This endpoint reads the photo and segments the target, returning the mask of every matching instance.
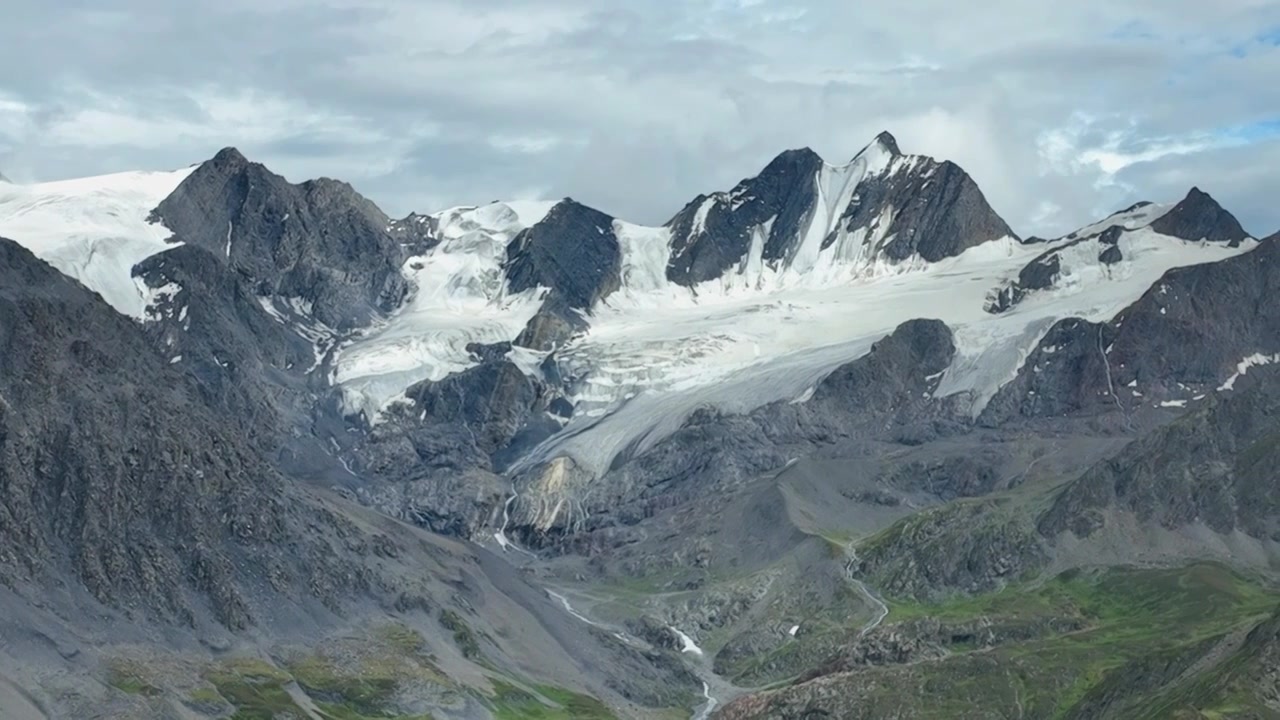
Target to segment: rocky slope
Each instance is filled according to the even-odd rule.
[[[249,708],[238,694],[243,673],[211,674],[216,690],[197,698],[165,678],[182,666],[249,662],[267,647],[286,642],[309,658],[316,639],[357,622],[404,623],[438,654],[462,653],[432,675],[451,692],[419,707],[435,707],[440,716],[472,715],[491,701],[493,683],[508,678],[566,683],[602,694],[620,705],[674,703],[697,686],[675,661],[644,653],[565,621],[545,595],[472,549],[448,544],[291,483],[270,461],[273,435],[257,436],[205,394],[205,386],[152,344],[144,329],[10,240],[0,240],[0,504],[4,550],[0,555],[5,611],[0,673],[23,689],[22,702],[51,717],[80,716],[91,704],[98,717],[163,717],[210,708]],[[136,657],[164,627],[166,656]],[[354,702],[352,694],[317,686],[330,704]],[[389,696],[376,702],[384,711],[401,706]],[[57,645],[59,655],[46,658],[42,646]],[[575,679],[588,666],[596,680]],[[519,626],[521,639],[501,640]]]
[[[397,307],[409,289],[399,270],[405,256],[400,241],[392,232],[391,221],[379,209],[344,183],[324,178],[294,186],[261,165],[250,162],[236,150],[228,147],[195,169],[155,210],[149,219],[170,229],[177,240],[223,256],[229,265],[253,283],[258,296],[303,302],[316,320],[338,330],[366,325],[377,313]]]
[[[6,576],[41,580],[68,568],[99,601],[193,624],[199,605],[208,605],[217,621],[239,629],[251,620],[235,567],[251,561],[260,577],[290,575],[283,551],[285,509],[280,502],[284,479],[262,456],[253,439],[202,401],[193,383],[150,347],[141,329],[12,241],[0,242],[0,292],[4,302],[2,372],[4,528]],[[188,598],[189,585],[201,594]]]

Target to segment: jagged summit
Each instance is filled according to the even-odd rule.
[[[868,147],[864,149],[860,155],[867,152],[873,146],[878,146],[882,148],[892,156],[896,157],[902,155],[895,137],[887,130],[879,133]]]
[[[1226,243],[1235,247],[1250,237],[1234,216],[1223,208],[1217,201],[1197,187],[1193,187],[1184,199],[1165,215],[1151,224],[1152,229],[1162,234],[1191,241],[1204,241]]]
[[[227,146],[218,151],[213,157],[204,164],[219,168],[238,167],[249,165],[250,161],[235,147],[231,146]]]
[[[895,137],[887,130],[879,133],[851,159],[843,164],[832,163],[808,146],[785,150],[773,159],[761,172],[761,177],[786,167],[799,165],[804,167],[825,165],[832,167],[845,167],[879,151],[891,158],[904,156]]]
[[[752,267],[807,272],[817,265],[895,263],[918,257],[929,263],[952,257],[975,245],[1016,234],[991,208],[974,181],[957,165],[923,156],[902,154],[893,135],[883,131],[847,164],[833,167],[808,148],[786,151],[775,158],[756,177],[743,180],[732,191],[699,196],[667,224],[672,236],[668,279],[682,285],[692,286]]]
[[[150,219],[171,229],[177,240],[203,248],[258,283],[258,294],[307,303],[321,322],[338,329],[360,326],[376,313],[396,307],[407,289],[399,268],[403,261],[401,241],[391,233],[391,222],[377,206],[343,182],[323,179],[294,184],[229,147],[196,168],[173,192],[156,206]]]

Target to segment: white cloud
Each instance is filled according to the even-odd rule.
[[[197,161],[223,145],[235,145],[294,179],[321,173],[349,179],[393,213],[510,197],[530,187],[551,198],[568,195],[638,221],[663,221],[699,192],[727,188],[784,149],[808,144],[832,159],[848,158],[882,128],[895,132],[904,150],[952,159],[971,172],[998,211],[1022,234],[1062,232],[1135,199],[1167,200],[1178,167],[1195,167],[1195,184],[1221,187],[1218,198],[1254,224],[1280,225],[1274,206],[1249,187],[1277,181],[1250,173],[1249,156],[1218,162],[1234,150],[1218,132],[1280,115],[1280,48],[1255,41],[1260,31],[1280,26],[1280,5],[1263,0],[1030,3],[1014,0],[969,4],[922,0],[885,4],[772,0],[661,0],[642,4],[612,0],[245,0],[177,5],[159,0],[121,0],[108,13],[55,1],[15,0],[0,31],[0,64],[29,68],[0,94],[0,167],[29,166],[45,177],[137,167],[170,167]]]

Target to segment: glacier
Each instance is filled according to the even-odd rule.
[[[841,209],[855,198],[864,178],[913,167],[916,156],[891,156],[874,144],[845,166],[824,165],[812,180],[820,200],[798,230],[802,237],[790,256],[769,262],[762,256],[773,219],[751,229],[751,248],[737,265],[719,278],[688,287],[667,280],[672,240],[670,229],[614,221],[621,252],[621,287],[589,310],[587,331],[556,352],[560,375],[574,379],[569,391],[576,410],[565,428],[521,459],[514,472],[566,455],[589,474],[602,475],[621,452],[641,453],[676,430],[694,410],[707,405],[739,413],[779,400],[802,400],[827,373],[867,353],[873,344],[909,318],[934,318],[947,322],[956,337],[957,357],[941,379],[936,395],[964,397],[975,417],[1000,388],[1015,377],[1026,358],[1054,323],[1069,316],[1099,323],[1114,318],[1172,268],[1221,260],[1256,247],[1252,241],[1235,248],[1159,235],[1147,227],[1172,207],[1151,205],[1120,213],[1051,243],[1025,243],[1009,237],[975,246],[955,257],[930,263],[917,256],[893,263],[875,252],[891,236],[893,207],[865,227],[847,228],[839,222]],[[537,222],[540,212],[518,212],[501,204],[440,213],[442,243],[405,267],[418,292],[403,312],[341,353],[335,378],[353,406],[375,414],[400,398],[412,382],[439,379],[473,365],[465,345],[513,340],[540,306],[540,291],[511,296],[500,271],[505,246],[520,230]],[[1054,288],[1033,293],[1009,312],[994,315],[984,309],[990,294],[1043,252],[1061,251],[1062,277]],[[1117,243],[1124,259],[1110,266],[1098,261],[1099,234],[1116,224],[1125,230]],[[545,354],[528,351],[520,366],[532,375]],[[713,203],[739,201],[729,194],[707,197],[697,216]]]
[[[975,417],[1003,385],[1011,380],[1054,322],[1072,316],[1099,323],[1113,318],[1172,268],[1221,260],[1253,249],[1255,240],[1234,247],[1162,236],[1148,227],[1173,206],[1149,204],[1124,211],[1052,242],[1027,243],[1008,237],[974,246],[957,256],[930,263],[917,256],[894,262],[877,252],[892,235],[894,208],[887,207],[867,225],[851,228],[839,221],[866,178],[912,170],[921,157],[895,154],[875,142],[846,165],[824,164],[811,180],[818,200],[798,229],[798,241],[786,257],[766,261],[763,250],[776,217],[752,227],[750,249],[737,265],[718,278],[687,287],[666,279],[672,252],[672,229],[614,221],[621,254],[621,287],[588,310],[588,329],[554,354],[562,377],[573,378],[568,394],[576,410],[564,429],[521,458],[513,472],[566,456],[590,475],[601,476],[621,453],[641,453],[679,428],[692,411],[707,405],[738,414],[778,400],[801,401],[834,369],[861,356],[904,321],[915,318],[938,318],[952,328],[958,353],[934,392],[940,397],[960,396]],[[543,290],[511,295],[501,269],[507,242],[546,215],[549,203],[521,209],[499,202],[485,207],[455,209],[436,214],[442,243],[404,267],[417,292],[402,312],[342,350],[334,375],[351,409],[360,409],[373,419],[415,382],[440,379],[474,365],[466,344],[513,341],[540,306]],[[1058,250],[1063,266],[1055,287],[1033,293],[1008,312],[993,314],[985,309],[990,296],[1037,256]],[[1116,244],[1124,258],[1111,266],[1099,261],[1100,234],[1116,225],[1124,231]],[[696,212],[692,233],[705,232],[705,219],[714,203],[742,203],[733,193],[719,193],[706,198]],[[533,376],[545,354],[524,351],[512,359]]]
[[[867,182],[926,167],[921,156],[901,155],[876,142],[843,166],[824,163],[808,180],[816,201],[799,224],[785,257],[767,258],[764,251],[778,218],[769,218],[749,228],[749,247],[738,263],[716,278],[687,287],[667,279],[675,241],[671,227],[612,222],[620,253],[620,286],[586,311],[587,329],[554,353],[575,411],[562,430],[528,453],[514,469],[565,457],[594,477],[603,474],[619,454],[642,452],[678,428],[694,410],[706,406],[742,413],[774,401],[804,402],[825,375],[868,352],[873,344],[910,318],[937,318],[952,328],[958,350],[934,394],[963,399],[975,416],[1012,377],[1054,322],[1072,316],[1098,323],[1112,319],[1173,268],[1221,260],[1257,247],[1253,239],[1234,247],[1221,243],[1191,242],[1158,234],[1149,227],[1172,206],[1143,204],[1056,240],[1030,243],[1007,237],[978,244],[953,257],[928,263],[917,255],[894,262],[879,252],[894,237],[895,208],[887,204],[855,228],[845,220]],[[432,223],[436,245],[405,261],[401,270],[414,290],[399,311],[351,337],[317,331],[314,370],[324,368],[343,396],[346,412],[363,414],[373,423],[415,383],[442,379],[476,364],[466,346],[513,341],[542,307],[548,287],[511,292],[504,271],[507,246],[515,236],[545,219],[557,202],[514,201],[453,208],[409,221]],[[0,231],[100,294],[118,311],[145,322],[150,301],[177,288],[143,289],[130,275],[135,263],[174,246],[167,227],[147,221],[149,213],[197,167],[171,172],[136,172],[33,185],[0,184]],[[1062,269],[1053,287],[1032,292],[1004,313],[987,312],[988,299],[1037,256],[1058,251]],[[707,215],[719,204],[732,208],[750,200],[744,187],[706,197],[697,210],[692,232],[705,232]],[[538,375],[547,353],[517,348],[509,356],[525,374]],[[1100,263],[1101,234],[1116,225],[1123,230],[1115,244],[1123,256],[1119,263]],[[268,311],[306,315],[307,308],[273,306]]]
[[[402,270],[415,290],[406,304],[393,317],[362,333],[360,338],[344,344],[335,354],[331,380],[342,388],[347,413],[363,412],[372,420],[410,386],[426,380],[436,381],[473,365],[466,347],[472,343],[487,344],[513,340],[540,308],[544,292],[538,289],[510,294],[502,268],[508,242],[521,230],[542,220],[555,204],[528,201],[455,208],[417,219],[423,222],[435,221],[440,242],[424,254],[407,259]],[[537,359],[533,358],[527,369],[532,371]]]
[[[21,185],[0,182],[0,236],[11,238],[51,265],[101,295],[115,310],[138,320],[146,319],[149,296],[146,288],[132,278],[132,267],[146,258],[176,246],[168,241],[173,233],[159,223],[148,222],[148,216],[198,165],[171,172],[125,172],[71,180]]]
[[[560,363],[581,379],[573,397],[579,409],[564,431],[536,450],[528,462],[537,463],[562,454],[600,475],[621,451],[642,452],[677,429],[692,411],[707,404],[729,412],[746,412],[767,403],[801,397],[835,368],[860,357],[901,323],[912,318],[937,318],[952,328],[958,352],[935,392],[940,397],[967,393],[975,417],[1001,386],[1013,379],[1027,356],[1054,323],[1069,316],[1099,322],[1113,319],[1172,268],[1220,260],[1253,249],[1255,242],[1238,247],[1188,242],[1140,229],[1121,238],[1125,260],[1107,269],[1075,268],[1076,282],[1032,297],[1010,312],[994,315],[983,310],[989,292],[1047,249],[1007,239],[976,247],[957,257],[932,264],[915,262],[832,265],[809,278],[791,277],[762,292],[745,292],[728,285],[693,290],[669,286],[651,291],[616,294],[593,314],[589,331],[561,351]]]

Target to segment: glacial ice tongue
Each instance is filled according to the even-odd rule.
[[[953,330],[958,354],[936,389],[937,396],[961,396],[976,417],[999,388],[1014,378],[1032,349],[1056,321],[1072,316],[1095,322],[1111,320],[1171,268],[1220,260],[1256,246],[1193,243],[1157,234],[1147,227],[1166,207],[1143,205],[1055,242],[1024,244],[1009,237],[974,246],[957,256],[930,263],[916,256],[892,263],[878,252],[893,235],[896,208],[886,205],[856,228],[841,220],[866,180],[912,171],[925,161],[874,143],[845,166],[822,165],[811,179],[817,202],[797,227],[789,256],[768,261],[763,254],[777,217],[749,229],[749,250],[739,262],[717,278],[688,287],[667,280],[673,240],[671,229],[614,222],[621,258],[621,287],[590,310],[587,330],[555,353],[561,376],[574,379],[567,389],[576,411],[566,427],[518,462],[516,470],[567,455],[585,472],[599,477],[621,452],[643,452],[676,430],[696,408],[707,405],[742,413],[771,402],[804,397],[826,374],[868,352],[872,344],[909,319],[937,318]],[[541,306],[542,291],[510,294],[501,268],[507,243],[524,227],[546,215],[550,207],[515,208],[501,203],[481,208],[458,208],[438,215],[442,243],[404,266],[417,291],[404,311],[341,352],[336,376],[351,404],[374,415],[416,381],[437,380],[471,366],[467,343],[512,341]],[[991,292],[1008,284],[1034,258],[1050,249],[1060,251],[1062,272],[1054,287],[1033,292],[1008,311],[993,315],[985,310]],[[1124,258],[1112,264],[1100,262],[1098,235],[1113,224],[1123,230],[1115,244]],[[732,193],[708,197],[697,213],[710,212],[715,203],[737,203]],[[521,368],[535,374],[540,357],[521,357]]]
[[[711,405],[729,412],[746,412],[769,402],[799,398],[834,369],[867,353],[872,344],[911,318],[937,318],[949,324],[955,336],[958,354],[935,392],[940,397],[964,394],[975,417],[1000,387],[1012,380],[1033,348],[1056,321],[1071,316],[1099,323],[1115,317],[1171,268],[1219,260],[1252,248],[1186,242],[1141,229],[1125,234],[1119,243],[1125,259],[1112,267],[1081,261],[1066,266],[1070,275],[1061,287],[1032,295],[1013,310],[997,315],[984,311],[987,296],[1047,248],[1043,245],[1024,245],[1010,238],[974,247],[959,256],[935,263],[912,261],[894,265],[875,260],[852,262],[823,258],[806,274],[757,263],[759,276],[744,286],[723,278],[690,289],[667,285],[640,292],[626,287],[594,311],[590,329],[557,354],[561,367],[580,380],[572,390],[577,412],[566,428],[531,454],[522,466],[567,454],[590,473],[602,474],[621,451],[642,452],[676,430],[697,407]]]

